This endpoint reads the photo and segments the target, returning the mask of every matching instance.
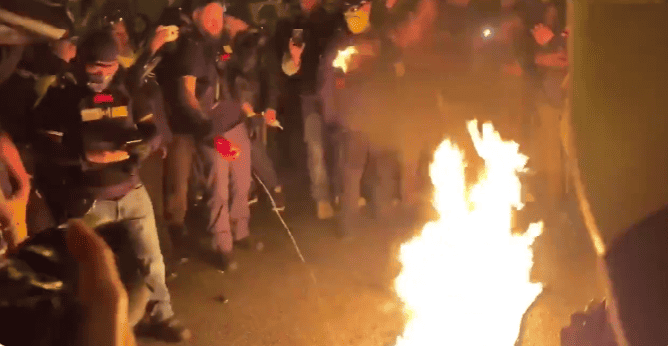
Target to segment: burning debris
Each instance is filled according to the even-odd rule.
[[[333,62],[332,67],[336,68],[340,68],[345,74],[348,70],[348,66],[354,54],[359,53],[355,46],[349,46],[343,50],[339,50],[337,55]]]
[[[532,224],[524,235],[512,235],[511,230],[512,209],[521,209],[521,184],[517,174],[525,169],[527,157],[521,154],[517,143],[503,141],[490,123],[483,124],[482,133],[478,130],[478,123],[474,120],[467,124],[477,152],[485,162],[485,169],[476,185],[468,189],[465,182],[465,160],[459,148],[448,140],[444,141],[436,151],[430,169],[430,174],[434,187],[433,203],[440,216],[438,220],[425,225],[421,234],[403,245],[399,256],[404,268],[395,282],[395,289],[405,304],[407,323],[403,334],[397,341],[396,346],[437,345],[514,345],[517,340],[524,314],[542,290],[541,284],[530,283],[530,273],[533,262],[532,243],[542,231],[542,224]]]

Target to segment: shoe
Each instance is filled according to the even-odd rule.
[[[334,215],[334,211],[330,202],[325,200],[322,200],[318,201],[318,206],[317,215],[320,220],[331,219]]]
[[[170,226],[168,230],[173,246],[173,253],[171,257],[174,259],[189,258],[192,254],[193,244],[191,244],[188,236],[190,231],[184,226]]]
[[[281,186],[276,186],[271,193],[271,197],[273,206],[273,210],[280,211],[284,211],[285,209],[285,198]]]
[[[190,340],[192,337],[192,332],[184,326],[176,319],[173,317],[154,324],[151,327],[151,328],[155,337],[167,342],[181,342]]]
[[[215,265],[218,270],[222,272],[225,272],[229,270],[233,271],[237,269],[237,265],[235,261],[232,253],[220,253],[220,252],[216,254],[215,261]]]
[[[240,249],[245,250],[251,250],[249,249],[253,248],[253,243],[249,236],[242,239],[234,241],[234,246]]]

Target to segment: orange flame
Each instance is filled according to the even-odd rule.
[[[542,285],[530,282],[530,272],[533,262],[532,243],[542,231],[542,224],[532,224],[523,236],[512,235],[511,227],[513,208],[521,209],[521,184],[517,174],[525,169],[527,157],[519,153],[519,145],[513,142],[504,142],[489,122],[483,125],[481,134],[476,120],[468,122],[468,128],[477,152],[485,162],[485,169],[477,184],[467,189],[465,181],[465,164],[462,152],[447,139],[436,150],[430,169],[430,175],[435,188],[433,202],[440,216],[438,220],[425,225],[420,235],[402,245],[399,257],[404,267],[395,282],[395,289],[405,304],[407,324],[403,334],[397,341],[397,346],[440,345],[465,346],[515,345],[524,313],[542,290]]]

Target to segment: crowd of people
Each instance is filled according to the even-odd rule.
[[[504,1],[494,21],[463,4],[442,3],[435,0],[352,0],[328,8],[319,0],[300,0],[298,14],[284,19],[268,10],[255,22],[244,2],[226,3],[220,0],[203,0],[166,8],[156,26],[137,36],[130,15],[119,10],[101,14],[99,23],[90,20],[80,38],[73,35],[76,26],[57,3],[44,21],[65,30],[65,36],[28,44],[4,43],[0,84],[2,187],[11,219],[2,234],[9,251],[35,234],[79,217],[91,228],[110,223],[122,223],[128,228],[133,247],[146,269],[146,284],[151,288],[148,320],[155,333],[166,340],[179,341],[190,338],[191,332],[175,318],[166,281],[165,263],[173,256],[163,256],[161,233],[167,234],[177,248],[187,243],[186,213],[192,202],[192,191],[201,191],[208,215],[207,231],[211,234],[211,248],[221,271],[235,268],[234,249],[252,247],[249,224],[254,191],[266,185],[274,210],[286,209],[283,189],[263,131],[283,131],[282,152],[296,151],[294,136],[303,136],[311,195],[318,219],[335,219],[338,237],[353,239],[361,217],[361,202],[370,199],[376,219],[391,219],[398,209],[415,211],[428,202],[422,167],[424,156],[448,134],[454,121],[447,110],[456,109],[464,85],[474,85],[493,107],[482,111],[528,151],[534,168],[549,188],[541,196],[557,211],[563,191],[560,136],[560,120],[568,78],[563,4],[530,0]],[[21,14],[30,13],[31,2],[10,1],[5,10]],[[155,165],[158,175],[142,176],[141,165]],[[164,180],[162,187],[146,189]]]

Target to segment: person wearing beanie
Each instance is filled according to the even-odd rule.
[[[206,168],[201,174],[207,177],[207,189],[212,192],[206,207],[211,215],[208,229],[213,235],[212,247],[221,270],[233,269],[236,265],[232,258],[233,240],[243,240],[249,236],[250,209],[248,203],[251,180],[250,140],[239,100],[233,92],[233,84],[226,76],[226,62],[233,53],[228,41],[229,37],[225,33],[225,6],[222,2],[206,0],[193,5],[192,23],[177,42],[178,48],[172,53],[167,54],[156,74],[167,100],[170,127],[174,135],[168,151],[165,199],[165,217],[177,244],[182,246],[187,234],[185,220],[190,173],[194,163]],[[234,151],[241,153],[229,163],[215,150],[213,138],[216,134],[235,144]],[[233,188],[229,189],[228,179],[231,175]]]
[[[60,88],[51,88],[33,112],[34,131],[33,136],[36,155],[35,183],[43,193],[59,224],[70,218],[82,218],[90,221],[92,228],[103,222],[126,222],[135,251],[148,270],[146,283],[152,290],[150,315],[151,329],[158,337],[167,341],[180,341],[190,338],[190,332],[175,319],[170,296],[165,283],[165,266],[160,248],[152,204],[147,192],[137,173],[140,163],[156,148],[159,141],[151,110],[136,101],[126,87],[126,72],[118,63],[119,50],[109,30],[98,30],[84,38],[80,43],[74,69],[77,83],[67,83]]]

